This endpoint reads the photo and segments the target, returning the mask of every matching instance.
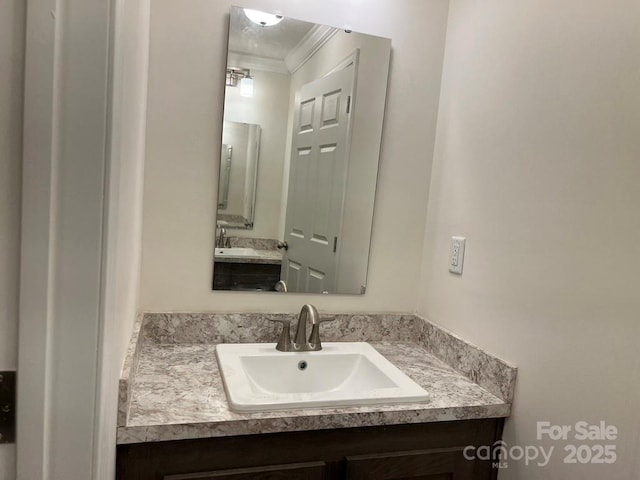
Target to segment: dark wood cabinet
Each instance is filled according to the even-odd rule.
[[[473,478],[474,462],[466,460],[463,454],[463,448],[455,448],[439,449],[352,456],[346,458],[346,479],[351,480],[366,480],[370,479],[389,480],[402,480],[406,479],[427,480],[452,480]]]
[[[260,291],[275,291],[275,285],[280,279],[281,266],[272,264],[242,263],[220,262],[214,262],[213,290]]]
[[[491,461],[465,459],[464,452],[466,446],[491,446],[501,438],[503,419],[476,420],[324,430],[254,435],[120,445],[117,452],[117,480],[289,480],[341,479],[358,480],[491,480],[498,476]]]
[[[309,463],[244,468],[221,470],[211,472],[188,474],[167,475],[163,477],[163,480],[298,480],[302,479],[315,480],[325,480],[325,462],[307,462]]]

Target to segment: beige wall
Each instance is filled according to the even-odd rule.
[[[519,366],[513,417],[507,422],[505,440],[509,445],[552,445],[536,440],[536,421],[570,424],[580,420],[595,422],[603,420],[620,428],[615,465],[563,465],[565,442],[558,442],[551,466],[541,470],[512,461],[500,479],[627,480],[639,477],[631,473],[638,451],[640,389],[640,338],[638,274],[640,267],[640,135],[640,5],[637,1],[597,2],[566,0],[559,2],[520,1],[516,2],[454,0],[451,4],[423,262],[423,281],[417,299],[420,313]],[[461,278],[447,272],[450,236],[467,236],[464,273]]]
[[[23,90],[25,5],[21,0],[9,0],[0,2],[0,210],[0,370],[15,370],[17,366],[17,343],[19,279],[21,173],[22,139]],[[15,476],[15,444],[0,446],[0,480],[12,480]]]
[[[295,311],[306,301],[313,301],[321,311],[407,311],[414,307],[423,241],[426,204],[433,148],[448,4],[446,0],[423,1],[417,0],[375,0],[366,4],[319,0],[306,2],[254,1],[246,6],[280,11],[293,17],[338,26],[348,26],[353,30],[390,38],[393,49],[383,137],[367,294],[363,296],[323,296],[211,292],[211,249],[214,239],[214,210],[216,198],[217,172],[211,159],[219,150],[228,13],[231,1],[192,0],[188,9],[174,0],[153,0],[152,7],[147,142],[145,176],[142,273],[140,306],[142,310],[242,311]]]

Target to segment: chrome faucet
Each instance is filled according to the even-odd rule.
[[[219,235],[217,239],[216,246],[220,248],[228,248],[230,244],[229,238],[227,237],[226,236],[226,229],[220,226],[220,230]]]
[[[297,345],[297,350],[306,351],[319,350],[322,348],[316,348],[316,343],[311,344],[311,336],[307,342],[306,330],[307,320],[310,320],[314,330],[319,324],[319,314],[315,306],[306,303],[302,308],[299,315],[297,327],[294,344]]]
[[[276,347],[277,350],[285,352],[294,352],[317,351],[322,350],[319,328],[321,322],[334,320],[334,318],[321,319],[317,309],[312,304],[305,304],[300,311],[294,343],[291,341],[290,330],[290,325],[291,321],[288,319],[273,319],[269,318],[269,320],[282,323],[283,327],[281,335]],[[307,341],[307,322],[310,321],[312,326],[311,334]]]

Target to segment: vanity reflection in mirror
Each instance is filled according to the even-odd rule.
[[[228,290],[355,294],[365,293],[391,42],[387,39],[232,6],[230,17],[222,141],[219,175],[213,283],[214,290]]]

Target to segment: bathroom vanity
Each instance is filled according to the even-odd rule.
[[[280,263],[253,263],[242,259],[236,262],[215,262],[213,282],[213,289],[219,290],[240,291],[275,291],[275,286],[280,279],[281,267]]]
[[[496,478],[497,473],[490,460],[466,460],[464,453],[467,446],[491,445],[501,438],[502,419],[485,419],[434,423],[336,429],[316,431],[250,435],[127,445],[120,445],[118,449],[118,479],[157,480],[202,480],[209,479],[240,480],[285,479],[297,480],[352,479],[446,479],[463,480]]]
[[[215,248],[215,257],[213,281],[213,290],[252,291],[275,291],[275,286],[281,277],[282,254],[275,249],[275,241],[255,239],[246,239],[247,244],[252,245],[256,243],[264,248],[242,247]],[[242,239],[234,239],[233,244],[241,243]],[[273,242],[273,248],[269,249],[264,247],[270,247]]]
[[[222,343],[271,343],[274,347],[281,327],[267,318],[282,320],[295,315],[227,314],[145,314],[139,318],[121,379],[117,458],[118,480],[276,479],[489,479],[497,476],[492,460],[474,459],[475,450],[482,445],[490,447],[501,438],[504,418],[509,415],[517,369],[416,316],[394,314],[372,315],[336,315],[334,321],[321,324],[323,341],[367,341],[390,362],[430,393],[428,402],[322,408],[303,408],[238,414],[229,408],[216,357],[216,346]]]

